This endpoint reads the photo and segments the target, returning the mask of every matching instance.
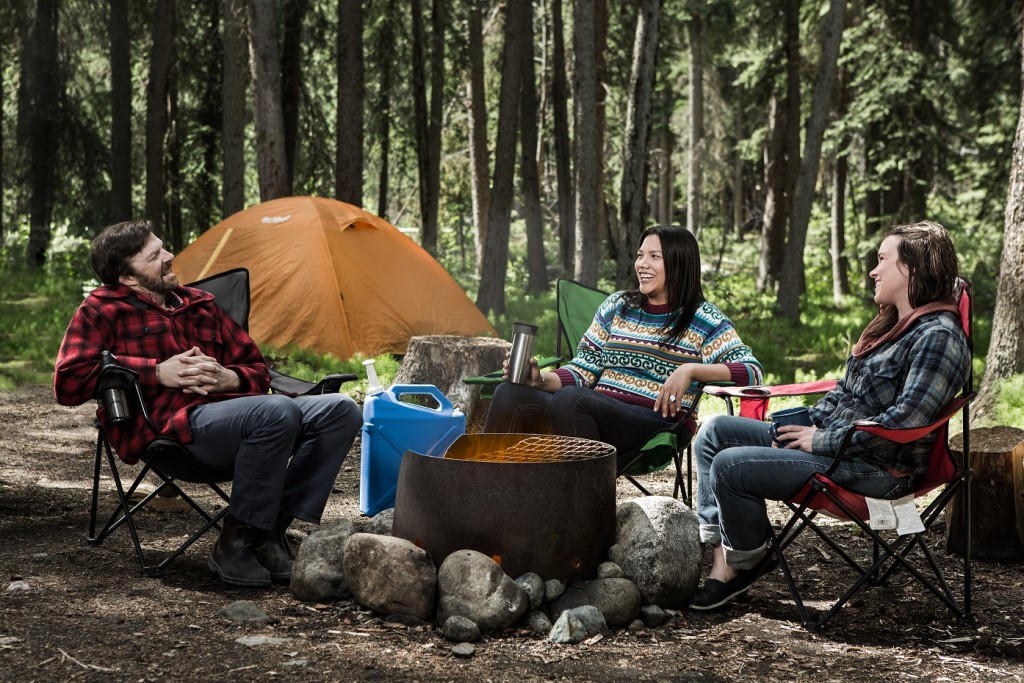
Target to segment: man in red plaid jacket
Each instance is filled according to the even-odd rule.
[[[290,579],[293,555],[284,533],[294,517],[318,524],[338,472],[363,421],[354,400],[341,393],[293,398],[268,393],[270,381],[266,361],[247,332],[224,313],[208,292],[181,286],[171,268],[173,258],[145,220],[110,225],[93,241],[92,266],[103,284],[88,295],[71,320],[56,361],[54,389],[58,403],[77,406],[95,397],[102,351],[109,351],[121,365],[135,372],[153,423],[161,435],[181,441],[201,469],[233,472],[229,512],[209,560],[209,567],[230,585],[259,586]],[[145,447],[156,435],[140,414],[134,420],[105,427],[118,457],[130,464],[146,458]],[[106,416],[101,405],[97,415],[102,422]]]

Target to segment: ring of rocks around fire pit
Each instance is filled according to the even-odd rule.
[[[524,627],[554,643],[577,643],[609,634],[615,627],[635,631],[662,625],[687,603],[699,583],[701,552],[696,514],[674,498],[651,496],[620,503],[616,511],[616,539],[609,551],[609,561],[601,564],[595,578],[567,585],[561,580],[528,572],[514,579],[506,575],[499,564],[485,554],[469,549],[451,553],[437,569],[426,551],[407,540],[389,536],[393,510],[384,511],[371,519],[365,532],[357,532],[351,519],[315,530],[299,546],[289,589],[298,600],[320,603],[352,598],[357,605],[383,616],[387,621],[419,626],[435,624],[445,638],[461,644],[475,642],[484,634]],[[465,646],[454,653],[469,656],[473,648]]]

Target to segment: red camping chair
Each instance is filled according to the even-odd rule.
[[[972,373],[969,373],[961,394],[950,402],[932,424],[912,429],[890,429],[869,421],[857,422],[849,428],[831,465],[825,473],[811,475],[801,490],[786,504],[793,514],[778,533],[769,525],[771,552],[775,553],[797,608],[803,626],[813,631],[820,630],[863,586],[884,584],[896,571],[903,569],[944,604],[962,621],[971,619],[971,483],[973,472],[970,465],[969,403],[974,397]],[[829,478],[843,459],[848,444],[858,430],[892,442],[907,444],[934,433],[936,437],[929,456],[929,470],[913,493],[916,500],[937,489],[942,490],[919,513],[924,531],[899,535],[890,540],[871,527],[867,498],[837,484]],[[812,530],[847,563],[857,576],[855,581],[817,620],[810,617],[785,551],[806,528]],[[956,494],[963,495],[961,508],[965,532],[962,600],[958,602],[934,556],[926,537]],[[770,387],[706,387],[705,392],[725,399],[731,415],[733,397],[741,401],[741,415],[763,419],[770,397],[823,393],[835,386],[835,380],[816,382]],[[815,521],[820,514],[854,523],[872,543],[871,561],[857,560]],[[961,411],[963,418],[963,462],[957,462],[948,446],[948,422]],[[972,350],[972,303],[969,283],[962,281],[958,299],[960,318]],[[912,563],[908,557],[917,549],[927,564],[923,571]]]

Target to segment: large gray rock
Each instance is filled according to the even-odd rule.
[[[438,586],[439,596],[437,620],[441,625],[451,616],[462,616],[474,622],[484,631],[500,630],[511,626],[521,619],[529,607],[529,597],[525,589],[505,574],[499,565],[486,555],[472,550],[460,550],[449,555],[438,570]]]
[[[665,607],[684,606],[697,588],[700,577],[701,547],[696,514],[680,501],[665,496],[649,496],[621,503],[616,510],[616,543],[609,551],[609,556],[639,588],[645,604],[655,604]]]
[[[625,626],[639,615],[641,600],[640,590],[631,580],[624,578],[609,578],[607,579],[596,579],[588,582],[575,584],[567,588],[565,592],[552,606],[552,616],[557,620],[563,612],[579,606],[591,605],[597,608],[610,626]]]
[[[291,592],[297,599],[310,602],[320,602],[349,598],[351,594],[343,568],[343,555],[345,546],[349,538],[353,533],[353,524],[348,520],[342,520],[337,523],[319,528],[306,537],[298,549],[293,565],[290,583]]]
[[[436,570],[431,559],[425,551],[405,539],[357,532],[351,536],[344,552],[344,571],[356,603],[381,614],[408,614],[425,620],[433,613],[437,582]]]

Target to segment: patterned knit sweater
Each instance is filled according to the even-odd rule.
[[[624,402],[653,408],[657,392],[673,371],[682,363],[727,364],[736,385],[759,385],[763,379],[763,369],[748,346],[743,343],[731,322],[716,306],[706,301],[699,305],[688,328],[678,339],[665,340],[666,332],[674,322],[679,311],[670,311],[667,305],[647,305],[638,310],[626,304],[622,291],[608,297],[599,307],[592,323],[580,342],[574,359],[556,371],[563,385],[587,386]],[[688,408],[697,396],[691,390],[680,399]]]

